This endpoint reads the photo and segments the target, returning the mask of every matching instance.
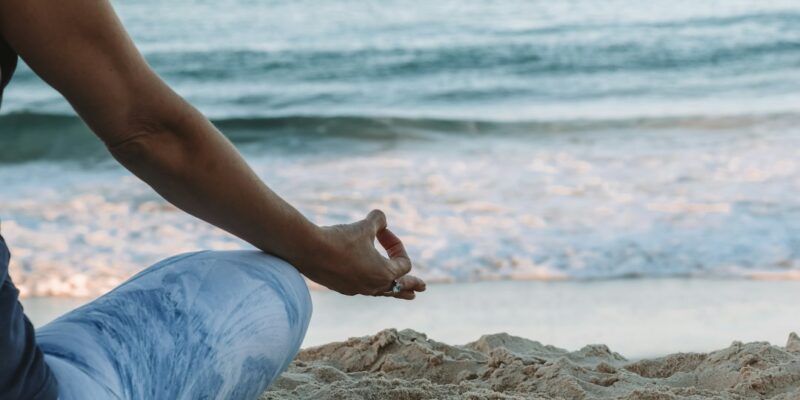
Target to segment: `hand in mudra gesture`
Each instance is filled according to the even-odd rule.
[[[411,261],[400,239],[387,228],[387,222],[385,214],[379,210],[372,210],[364,220],[349,224],[336,225],[322,228],[322,251],[313,256],[313,260],[308,265],[313,266],[303,271],[308,278],[320,284],[345,295],[358,295],[387,296],[409,300],[414,299],[416,293],[426,290],[426,283],[418,278],[407,274],[412,270]],[[389,257],[383,256],[374,245],[375,238],[386,251]],[[399,291],[392,292],[395,280],[399,285]]]

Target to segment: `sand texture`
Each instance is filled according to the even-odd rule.
[[[373,336],[363,337],[303,350],[287,371],[276,381],[262,399],[560,399],[612,399],[645,400],[700,399],[749,399],[800,400],[800,338],[792,333],[785,348],[764,342],[744,343],[734,342],[730,347],[709,353],[679,353],[660,358],[632,362],[603,345],[590,345],[573,352],[506,334],[487,335],[474,342],[461,346],[453,346],[430,340],[423,334],[410,330],[385,330]]]

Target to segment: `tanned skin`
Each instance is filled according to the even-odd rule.
[[[362,220],[351,224],[323,227],[316,226],[266,186],[249,167],[234,147],[204,116],[168,87],[143,59],[107,0],[1,0],[0,5],[0,34],[36,73],[64,96],[117,160],[171,203],[185,211],[233,234],[266,252],[285,259],[311,280],[345,295],[384,295],[396,278],[404,290],[390,296],[410,300],[427,286],[422,280],[410,275],[412,264],[400,239],[387,228],[386,215],[375,209]],[[384,257],[374,246],[376,237],[390,257]]]

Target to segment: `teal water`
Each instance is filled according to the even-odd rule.
[[[161,75],[183,95],[215,119],[310,116],[396,117],[471,120],[569,120],[591,118],[638,118],[644,116],[742,114],[797,110],[792,105],[800,88],[800,6],[794,1],[653,1],[645,3],[631,0],[550,2],[546,1],[368,1],[338,0],[321,3],[312,1],[186,0],[122,0],[114,4],[145,57]],[[67,112],[67,105],[24,68],[12,87],[6,113],[25,110],[43,114]]]

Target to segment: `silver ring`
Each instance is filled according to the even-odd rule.
[[[392,283],[391,289],[385,293],[397,294],[401,292],[402,290],[402,284],[397,281],[398,280],[393,280]]]

